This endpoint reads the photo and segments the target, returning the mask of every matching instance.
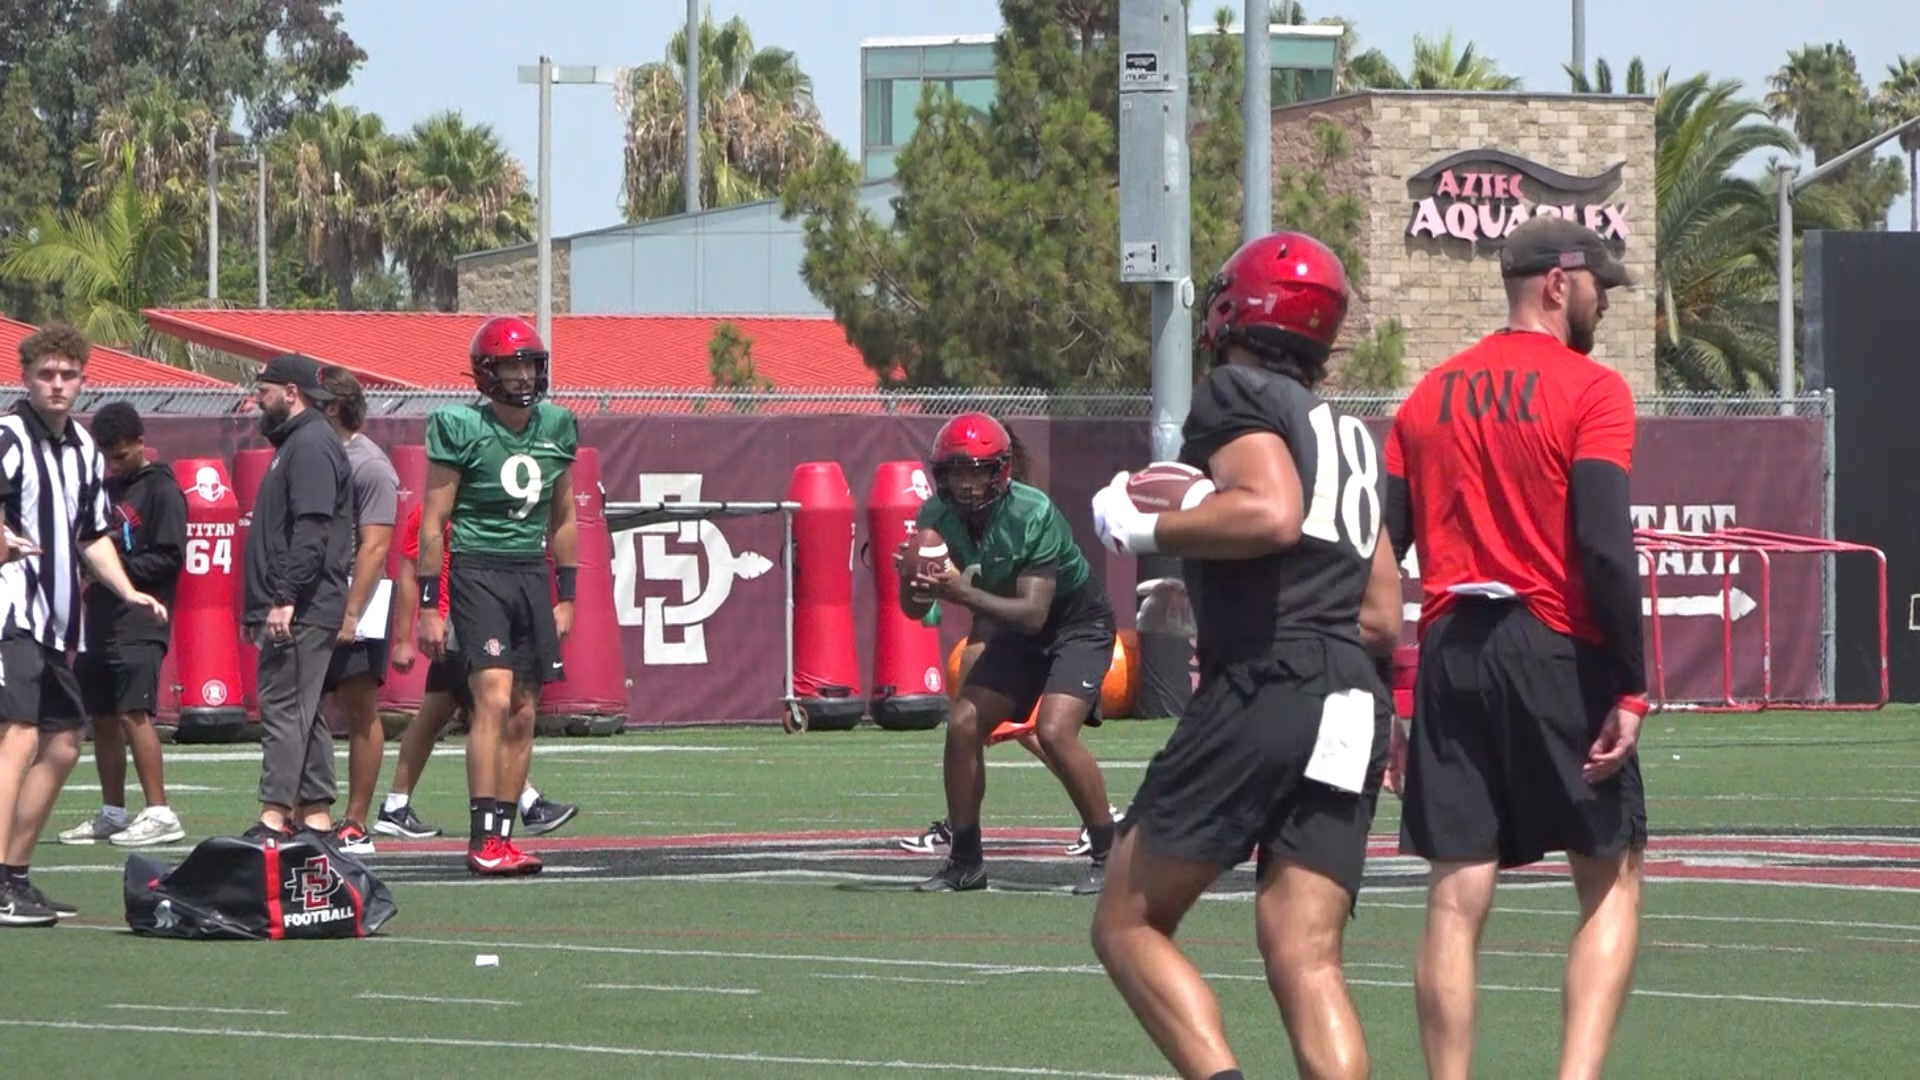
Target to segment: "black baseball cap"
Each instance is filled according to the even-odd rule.
[[[1567,270],[1584,269],[1590,271],[1601,285],[1610,288],[1633,286],[1634,281],[1627,269],[1596,232],[1574,221],[1548,215],[1531,217],[1507,237],[1500,259],[1503,278],[1531,277],[1556,268]]]
[[[335,397],[320,384],[320,364],[312,358],[297,353],[284,353],[271,358],[262,368],[256,380],[256,384],[291,384],[297,387],[313,402],[330,402]]]

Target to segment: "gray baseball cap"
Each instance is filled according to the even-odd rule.
[[[1530,218],[1507,237],[1500,258],[1503,278],[1518,278],[1544,273],[1555,268],[1567,270],[1587,269],[1604,288],[1630,287],[1635,283],[1627,269],[1596,232],[1576,222],[1551,215],[1541,215]]]

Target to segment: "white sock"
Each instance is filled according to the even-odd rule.
[[[385,797],[384,812],[389,813],[396,813],[408,807],[410,800],[410,794],[394,792]]]
[[[523,815],[539,801],[540,795],[536,788],[529,784],[522,793],[519,800],[519,805]]]
[[[169,806],[164,804],[157,804],[147,806],[145,813],[163,821],[171,822],[176,820],[176,816]]]

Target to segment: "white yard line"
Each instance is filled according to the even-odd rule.
[[[366,992],[355,995],[357,999],[367,1000],[462,1005],[479,1005],[505,1007],[518,1007],[520,1002],[499,999],[463,998]]]
[[[287,1010],[167,1005],[127,1003],[106,1004],[104,1008],[118,1010],[164,1012],[179,1012],[212,1015],[290,1016]]]
[[[719,987],[661,984],[633,984],[595,983],[586,985],[587,989],[629,991],[671,992],[719,995],[747,996],[758,995],[761,991],[755,988]]]

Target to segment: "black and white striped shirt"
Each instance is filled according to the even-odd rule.
[[[41,554],[7,562],[0,570],[0,627],[25,631],[47,648],[61,650],[81,648],[81,589],[79,550],[108,531],[110,504],[105,492],[105,460],[88,431],[70,419],[63,434],[56,437],[24,398],[0,417],[0,497],[6,528],[40,548]]]

